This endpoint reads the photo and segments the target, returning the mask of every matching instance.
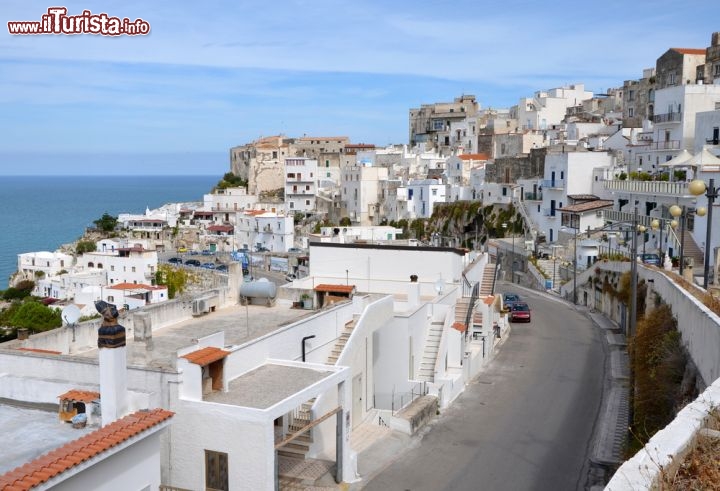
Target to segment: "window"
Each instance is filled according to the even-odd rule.
[[[114,302],[114,296],[108,296],[108,302]]]
[[[136,272],[136,268],[134,265],[131,269],[132,272]]]
[[[277,159],[278,153],[277,155],[277,151],[273,151],[272,153],[272,157],[273,159]]]
[[[289,207],[290,209],[294,209],[294,202],[290,201],[289,203]]]
[[[326,175],[327,178],[330,178],[331,177],[331,173],[329,172],[327,172]]]
[[[630,118],[634,117],[634,107],[633,109],[632,107],[628,109],[628,115]]]
[[[227,453],[205,450],[205,469],[206,487],[214,490],[229,491],[228,457]]]
[[[432,189],[432,196],[437,196],[437,189]]]
[[[628,95],[628,101],[634,101],[635,99],[635,91],[633,90],[629,90]]]
[[[310,200],[306,200],[305,203],[306,206],[309,206],[310,204]]]
[[[326,160],[325,164],[327,168],[328,166],[329,168],[329,160]]]
[[[718,63],[714,65],[714,75],[715,77],[719,77],[720,75],[720,63]]]
[[[110,269],[111,271],[115,271],[115,266],[113,265],[111,265]]]

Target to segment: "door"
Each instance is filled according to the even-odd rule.
[[[359,425],[363,417],[363,394],[362,373],[353,378],[352,391],[353,404],[352,407],[352,424],[353,428]]]

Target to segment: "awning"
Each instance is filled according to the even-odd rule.
[[[670,160],[658,165],[661,167],[687,167],[693,165],[688,163],[693,157],[691,153],[684,149],[680,153]]]

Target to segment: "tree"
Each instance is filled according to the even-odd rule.
[[[117,225],[117,217],[114,217],[105,212],[100,219],[98,219],[93,222],[97,228],[105,232],[112,232]]]
[[[76,246],[76,254],[83,254],[86,252],[92,252],[96,251],[97,247],[95,242],[88,240],[80,240]]]
[[[27,328],[36,331],[47,331],[62,325],[61,313],[59,309],[51,308],[35,301],[27,301],[21,305],[10,319],[11,326],[18,328]]]
[[[24,299],[30,295],[35,286],[34,282],[30,280],[22,280],[13,287],[10,287],[2,293],[2,298],[9,301],[14,300]]]
[[[339,225],[342,226],[351,226],[352,223],[349,217],[342,217],[340,220]]]
[[[216,187],[220,189],[225,189],[233,187],[247,187],[248,184],[247,181],[236,175],[230,172],[224,174],[222,178],[218,183]]]
[[[157,285],[164,285],[168,287],[168,296],[171,300],[178,294],[184,291],[189,281],[189,277],[186,270],[172,267],[168,265],[160,265],[155,277]]]

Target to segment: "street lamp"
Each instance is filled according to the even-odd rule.
[[[646,240],[645,233],[647,229],[644,225],[639,225],[638,228],[638,232],[642,233],[643,239],[643,260],[645,259],[644,257],[646,250]]]
[[[553,270],[552,285],[552,289],[555,290],[556,274],[556,264],[557,256],[555,255],[553,255]]]
[[[633,252],[631,260],[631,299],[630,311],[629,334],[630,336],[634,335],[635,331],[637,312],[637,246],[638,248],[637,239],[637,232],[638,226],[637,222],[638,216],[638,209],[636,205],[634,208],[633,219],[632,250]]]
[[[664,225],[662,222],[662,218],[660,219],[656,219],[652,220],[651,224],[651,228],[656,231],[659,231],[659,238],[658,247],[659,255],[662,261],[664,261],[663,242],[662,244],[663,236],[662,237]]]
[[[704,181],[697,179],[690,182],[688,189],[693,196],[698,196],[704,193],[708,200],[706,234],[704,263],[703,286],[706,290],[708,286],[711,242],[712,213],[714,201],[718,196],[718,190],[714,185],[714,179],[709,179],[709,185],[706,185]],[[697,210],[700,216],[705,215],[699,213],[702,208]]]

